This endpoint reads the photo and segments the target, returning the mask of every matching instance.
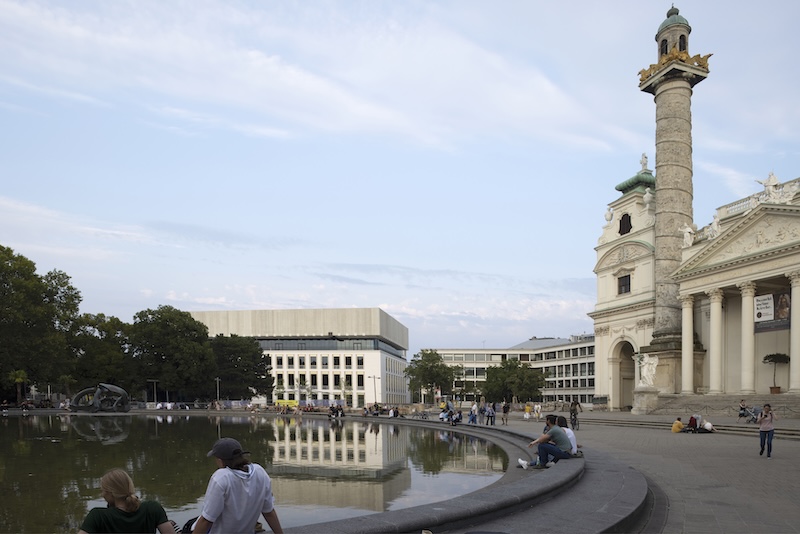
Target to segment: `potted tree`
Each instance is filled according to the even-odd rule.
[[[762,361],[766,364],[773,364],[774,367],[773,372],[773,386],[770,387],[770,394],[776,394],[780,393],[781,388],[776,383],[776,373],[778,364],[788,364],[790,361],[790,356],[784,353],[774,353],[764,356]]]

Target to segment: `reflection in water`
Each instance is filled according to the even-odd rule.
[[[4,532],[43,532],[76,531],[89,508],[100,505],[99,478],[111,467],[122,467],[130,472],[143,499],[159,500],[178,525],[199,514],[206,485],[215,465],[205,455],[218,436],[236,436],[252,453],[252,459],[266,468],[272,478],[281,521],[286,527],[397,509],[455,497],[487,485],[499,478],[509,463],[501,448],[448,430],[428,430],[355,418],[337,421],[250,416],[182,415],[159,416],[65,415],[9,417],[0,421],[0,489],[4,502],[0,510],[0,523]]]

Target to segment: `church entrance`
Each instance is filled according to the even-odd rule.
[[[616,396],[619,401],[616,408],[623,411],[628,411],[633,407],[635,382],[636,378],[635,374],[635,362],[634,358],[635,350],[631,343],[624,341],[617,346],[619,365],[619,390]]]

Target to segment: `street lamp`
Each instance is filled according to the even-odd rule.
[[[373,384],[374,402],[377,403],[376,382],[376,380],[380,380],[380,376],[372,375],[370,375],[366,378],[372,378],[373,380]]]
[[[218,377],[215,378],[216,386],[216,399],[219,404],[220,396],[220,386],[219,386],[221,379]]]

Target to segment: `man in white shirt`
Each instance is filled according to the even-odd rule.
[[[193,534],[222,533],[229,534],[254,532],[260,515],[262,515],[274,533],[279,534],[283,532],[277,513],[274,508],[274,499],[271,489],[271,481],[263,467],[250,461],[249,452],[244,450],[239,442],[232,438],[220,438],[206,456],[215,458],[217,469],[210,479],[204,500],[202,512],[192,529]]]

